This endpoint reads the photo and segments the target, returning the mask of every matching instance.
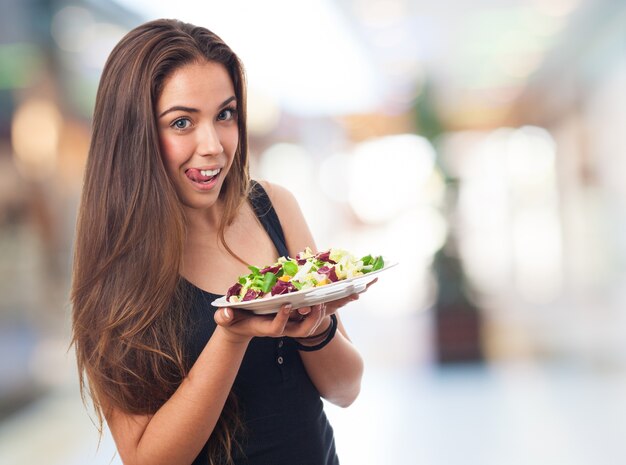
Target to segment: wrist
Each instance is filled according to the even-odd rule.
[[[329,314],[323,318],[321,322],[317,328],[315,333],[309,336],[300,338],[295,338],[301,341],[305,341],[308,339],[313,339],[318,338],[327,332],[331,327],[333,323]]]
[[[338,324],[337,318],[335,314],[333,314],[327,317],[330,322],[324,331],[314,335],[302,338],[294,338],[297,349],[303,351],[316,351],[325,347],[335,336]]]
[[[246,335],[242,335],[229,330],[222,326],[218,325],[217,326],[214,333],[222,340],[227,343],[234,346],[247,346],[250,342],[253,336]]]

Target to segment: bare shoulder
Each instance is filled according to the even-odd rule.
[[[266,180],[258,181],[267,193],[275,209],[279,215],[282,211],[287,214],[291,213],[295,213],[300,210],[297,200],[291,191],[284,187],[278,184],[272,183]]]
[[[286,188],[277,184],[264,180],[258,181],[266,191],[279,218],[283,229],[290,254],[294,255],[305,248],[309,247],[314,250],[316,249],[312,235],[301,209],[295,196]]]

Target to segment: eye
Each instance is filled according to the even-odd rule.
[[[234,119],[236,114],[236,109],[234,108],[226,108],[221,111],[218,115],[217,119],[220,121],[226,121]]]
[[[179,130],[183,130],[189,128],[191,124],[190,120],[187,118],[180,118],[176,120],[170,125],[175,129]]]

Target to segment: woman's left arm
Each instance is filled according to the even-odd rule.
[[[350,301],[359,297],[354,295],[337,301],[327,303],[324,309],[315,309],[310,316],[320,318],[318,329],[314,333],[319,333],[330,326],[330,313],[336,313],[338,326],[334,338],[322,349],[311,352],[300,352],[304,364],[309,376],[323,398],[341,407],[347,407],[355,400],[359,393],[363,371],[363,361],[359,353],[351,342],[336,310]],[[293,256],[308,247],[315,251],[316,247],[312,235],[295,197],[287,190],[280,186],[266,182],[262,182],[281,221],[289,253]]]
[[[359,394],[363,372],[363,362],[361,356],[349,339],[337,313],[338,328],[335,335],[331,341],[321,349],[310,352],[300,351],[302,360],[309,375],[322,397],[336,405],[346,407],[352,404]],[[327,315],[319,327],[324,328],[331,323]]]

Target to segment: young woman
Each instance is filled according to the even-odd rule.
[[[339,406],[349,406],[359,393],[363,364],[335,312],[358,295],[313,307],[294,309],[284,305],[274,316],[259,316],[245,310],[215,309],[209,304],[228,289],[238,276],[248,273],[247,264],[264,265],[315,244],[294,197],[282,187],[248,180],[244,73],[237,57],[223,41],[208,30],[172,20],[156,20],[140,26],[128,33],[113,50],[104,69],[97,96],[92,136],[78,221],[72,291],[74,341],[83,393],[90,394],[101,424],[105,419],[125,465],[231,464],[290,465],[317,465],[338,464],[332,430],[324,413],[321,397]]]

